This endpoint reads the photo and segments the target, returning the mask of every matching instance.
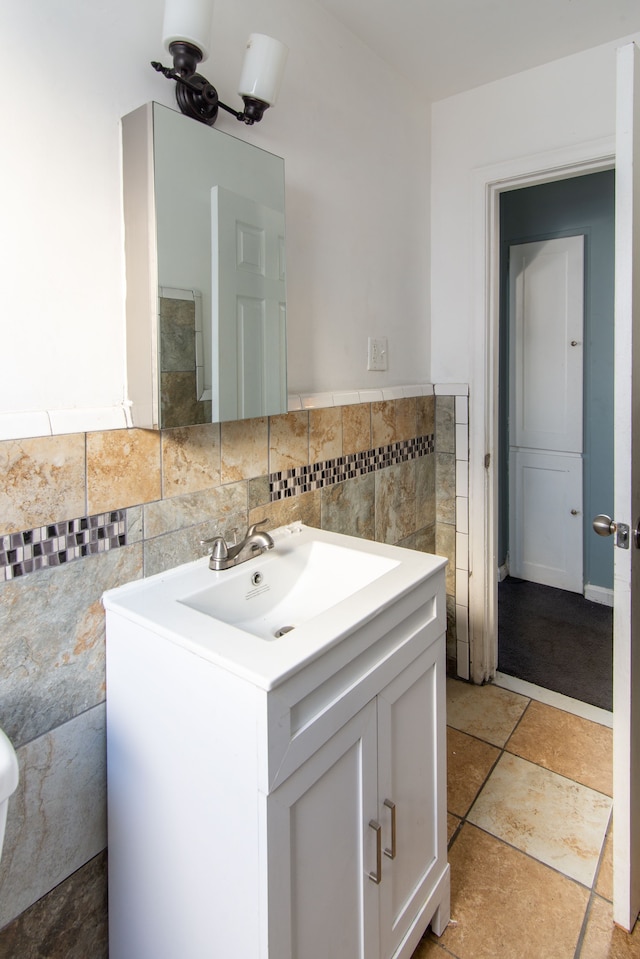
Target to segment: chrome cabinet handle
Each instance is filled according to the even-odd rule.
[[[382,830],[380,824],[374,820],[370,820],[369,825],[376,833],[376,872],[369,872],[369,877],[375,884],[380,884],[382,876],[381,877],[382,865]]]
[[[385,848],[384,853],[387,857],[393,860],[396,856],[396,804],[388,799],[384,799],[384,806],[390,810],[391,814],[391,848]]]

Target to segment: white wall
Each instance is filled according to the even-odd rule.
[[[610,43],[433,104],[432,123],[431,243],[432,247],[432,374],[434,381],[469,381],[473,373],[473,357],[484,331],[477,326],[478,302],[474,295],[475,239],[478,235],[478,207],[474,190],[483,169],[554,151],[570,151],[573,147],[613,136],[615,115],[615,53],[618,43]]]
[[[151,98],[174,106],[172,85],[149,67],[150,59],[168,59],[161,46],[162,0],[113,0],[107,5],[78,0],[21,0],[0,9],[0,27],[15,80],[3,84],[0,96],[4,146],[0,156],[0,207],[3,221],[0,269],[3,296],[0,353],[0,437],[52,431],[122,425],[120,407],[126,395],[124,341],[124,286],[119,117]],[[386,386],[429,379],[428,268],[428,115],[403,82],[311,0],[216,0],[212,54],[201,70],[217,85],[222,101],[241,107],[235,88],[249,31],[268,32],[291,47],[281,98],[259,126],[248,128],[223,114],[217,125],[285,158],[287,177],[289,384],[292,390],[309,391]],[[390,366],[385,374],[366,372],[366,336],[388,335]],[[38,411],[71,411],[46,417]]]

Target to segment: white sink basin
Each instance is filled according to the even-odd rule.
[[[181,603],[265,640],[280,639],[289,632],[352,595],[398,565],[398,560],[316,539],[302,543],[290,538],[279,541],[278,547],[245,566],[236,567],[234,577],[220,578],[204,589],[180,599]]]
[[[210,571],[207,557],[105,593],[102,600],[108,613],[132,620],[268,690],[370,620],[447,564],[445,558],[303,526],[298,523],[269,532],[275,543],[274,549],[226,571]]]

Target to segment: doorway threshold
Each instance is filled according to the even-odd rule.
[[[588,720],[592,721],[609,728],[613,728],[613,712],[580,701],[556,692],[503,673],[497,671],[495,675],[494,684],[495,685]]]

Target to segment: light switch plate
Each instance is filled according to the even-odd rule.
[[[370,371],[382,371],[387,370],[388,366],[387,357],[387,337],[374,338],[369,336],[368,341],[368,360],[367,369]]]

